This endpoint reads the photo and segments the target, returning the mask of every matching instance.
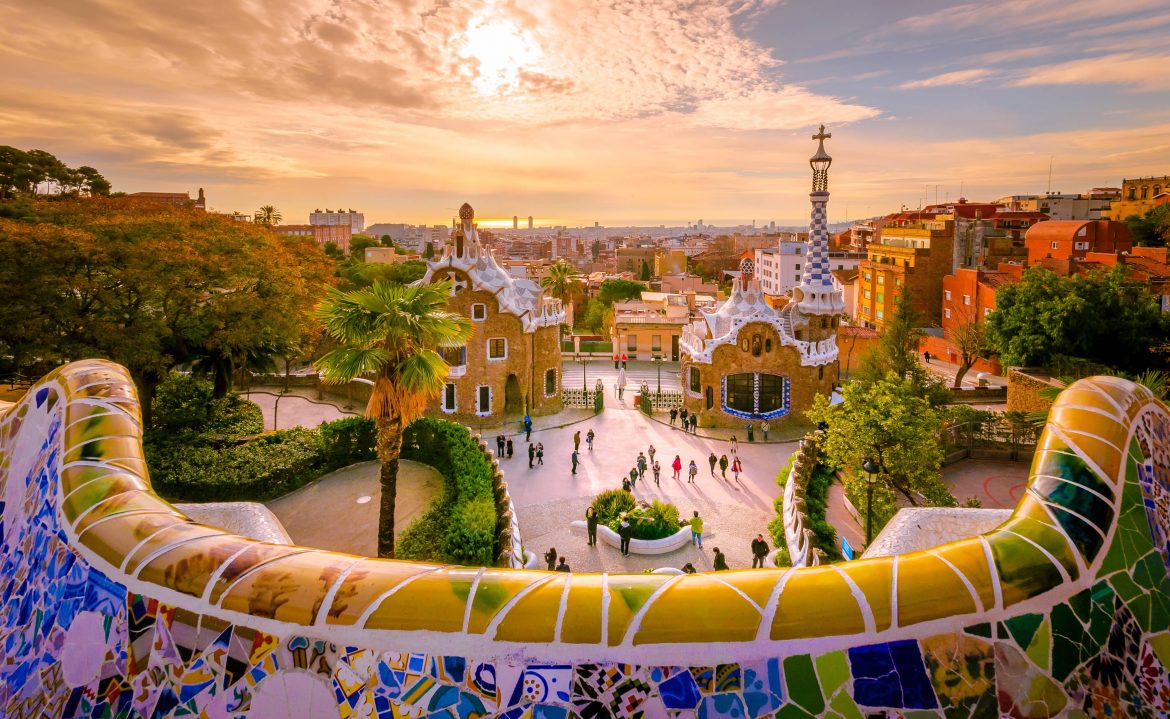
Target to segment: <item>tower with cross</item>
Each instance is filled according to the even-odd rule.
[[[829,234],[827,226],[828,171],[833,159],[825,150],[824,141],[832,137],[821,124],[818,132],[811,137],[818,142],[817,152],[808,160],[812,169],[811,214],[807,246],[800,284],[792,292],[798,314],[793,323],[800,331],[800,338],[811,341],[823,341],[835,336],[836,327],[844,310],[843,292],[834,284],[829,256]]]

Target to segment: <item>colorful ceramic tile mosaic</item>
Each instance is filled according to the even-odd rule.
[[[1170,448],[1168,411],[1143,388],[1117,378],[1084,379],[1063,392],[1049,416],[1025,494],[1009,521],[987,534],[911,554],[793,570],[749,570],[687,576],[575,574],[411,564],[252,541],[194,523],[152,493],[142,456],[139,410],[127,372],[109,363],[86,360],[57,369],[0,418],[0,712],[7,717],[442,717],[446,718],[629,717],[1157,717],[1170,715]]]

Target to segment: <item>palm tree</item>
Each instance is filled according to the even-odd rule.
[[[576,275],[576,271],[569,263],[562,259],[559,259],[550,266],[548,275],[541,280],[540,284],[553,296],[561,300],[567,308],[571,308],[574,293],[579,289],[580,283]]]
[[[279,225],[283,218],[281,212],[271,205],[263,205],[254,213],[254,223],[269,227],[273,227]]]
[[[378,535],[378,555],[384,557],[394,556],[394,516],[397,475],[404,428],[422,413],[428,399],[440,395],[450,368],[436,349],[464,346],[474,329],[469,318],[444,310],[452,284],[448,279],[427,286],[404,285],[380,281],[368,287],[346,292],[332,288],[316,312],[327,334],[341,345],[313,363],[325,382],[339,384],[367,375],[375,382],[365,414],[375,422],[377,430],[376,452],[380,463],[381,502]]]

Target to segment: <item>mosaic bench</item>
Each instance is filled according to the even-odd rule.
[[[1027,490],[1009,520],[991,532],[920,552],[802,569],[748,570],[696,575],[606,575],[416,564],[254,541],[194,522],[152,492],[142,452],[139,406],[126,370],[105,361],[81,361],[54,370],[0,417],[0,612],[0,713],[7,717],[559,717],[1156,717],[1170,713],[1170,595],[1170,469],[1167,409],[1142,387],[1111,376],[1081,380],[1059,395],[1039,444]]]

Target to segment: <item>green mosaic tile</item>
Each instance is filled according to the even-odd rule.
[[[1026,653],[1030,660],[1039,667],[1046,670],[1049,668],[1049,661],[1051,645],[1051,631],[1048,619],[1047,618],[1040,624],[1026,649]]]
[[[813,715],[794,704],[787,704],[780,709],[775,715],[776,719],[818,719]]]
[[[1007,640],[1011,638],[1010,633],[1004,623],[1001,622],[996,624],[996,639]]]
[[[1128,573],[1120,572],[1110,577],[1109,581],[1115,592],[1127,603],[1137,596],[1144,592],[1133,580]]]
[[[1093,601],[1091,589],[1082,591],[1070,597],[1068,604],[1075,614],[1077,618],[1086,623],[1089,619]]]
[[[1029,646],[1036,631],[1045,617],[1039,614],[1026,614],[1008,619],[1003,623],[1013,639],[1021,649],[1025,649]]]
[[[820,691],[812,660],[809,655],[796,655],[784,659],[783,664],[784,675],[790,697],[803,708],[815,714],[821,713],[825,709],[824,699]]]
[[[1128,602],[1127,606],[1134,616],[1139,626],[1143,632],[1148,632],[1151,622],[1152,599],[1150,595],[1143,594]]]
[[[1054,607],[1051,614],[1052,638],[1053,644],[1051,673],[1056,680],[1062,682],[1080,663],[1083,644],[1088,638],[1083,626],[1066,603]]]
[[[1165,631],[1170,628],[1170,592],[1164,589],[1150,594],[1151,604],[1151,613],[1149,626],[1146,631],[1155,632]]]
[[[863,719],[865,718],[853,699],[848,693],[843,691],[837,694],[830,703],[830,708],[844,719]]]
[[[850,671],[847,657],[844,651],[838,651],[819,656],[815,661],[815,665],[823,696],[832,696],[850,677]]]
[[[1133,578],[1138,585],[1146,589],[1153,589],[1161,584],[1165,576],[1165,567],[1161,555],[1155,551],[1151,551],[1135,564],[1133,571]]]
[[[991,623],[981,623],[967,627],[964,631],[969,634],[976,636],[987,638],[991,638]]]
[[[991,532],[995,540],[991,542],[993,557],[1004,588],[1005,604],[1009,606],[1019,601],[1030,598],[1061,584],[1063,580],[1056,566],[1036,547],[1021,538],[1001,532]]]
[[[1070,452],[1046,451],[1038,457],[1039,461],[1034,465],[1033,474],[1042,474],[1058,476],[1068,481],[1093,490],[1106,497],[1113,497],[1112,488],[1104,481],[1078,456]]]
[[[1165,666],[1170,666],[1170,633],[1162,633],[1151,637],[1147,640],[1153,649],[1160,662]]]

